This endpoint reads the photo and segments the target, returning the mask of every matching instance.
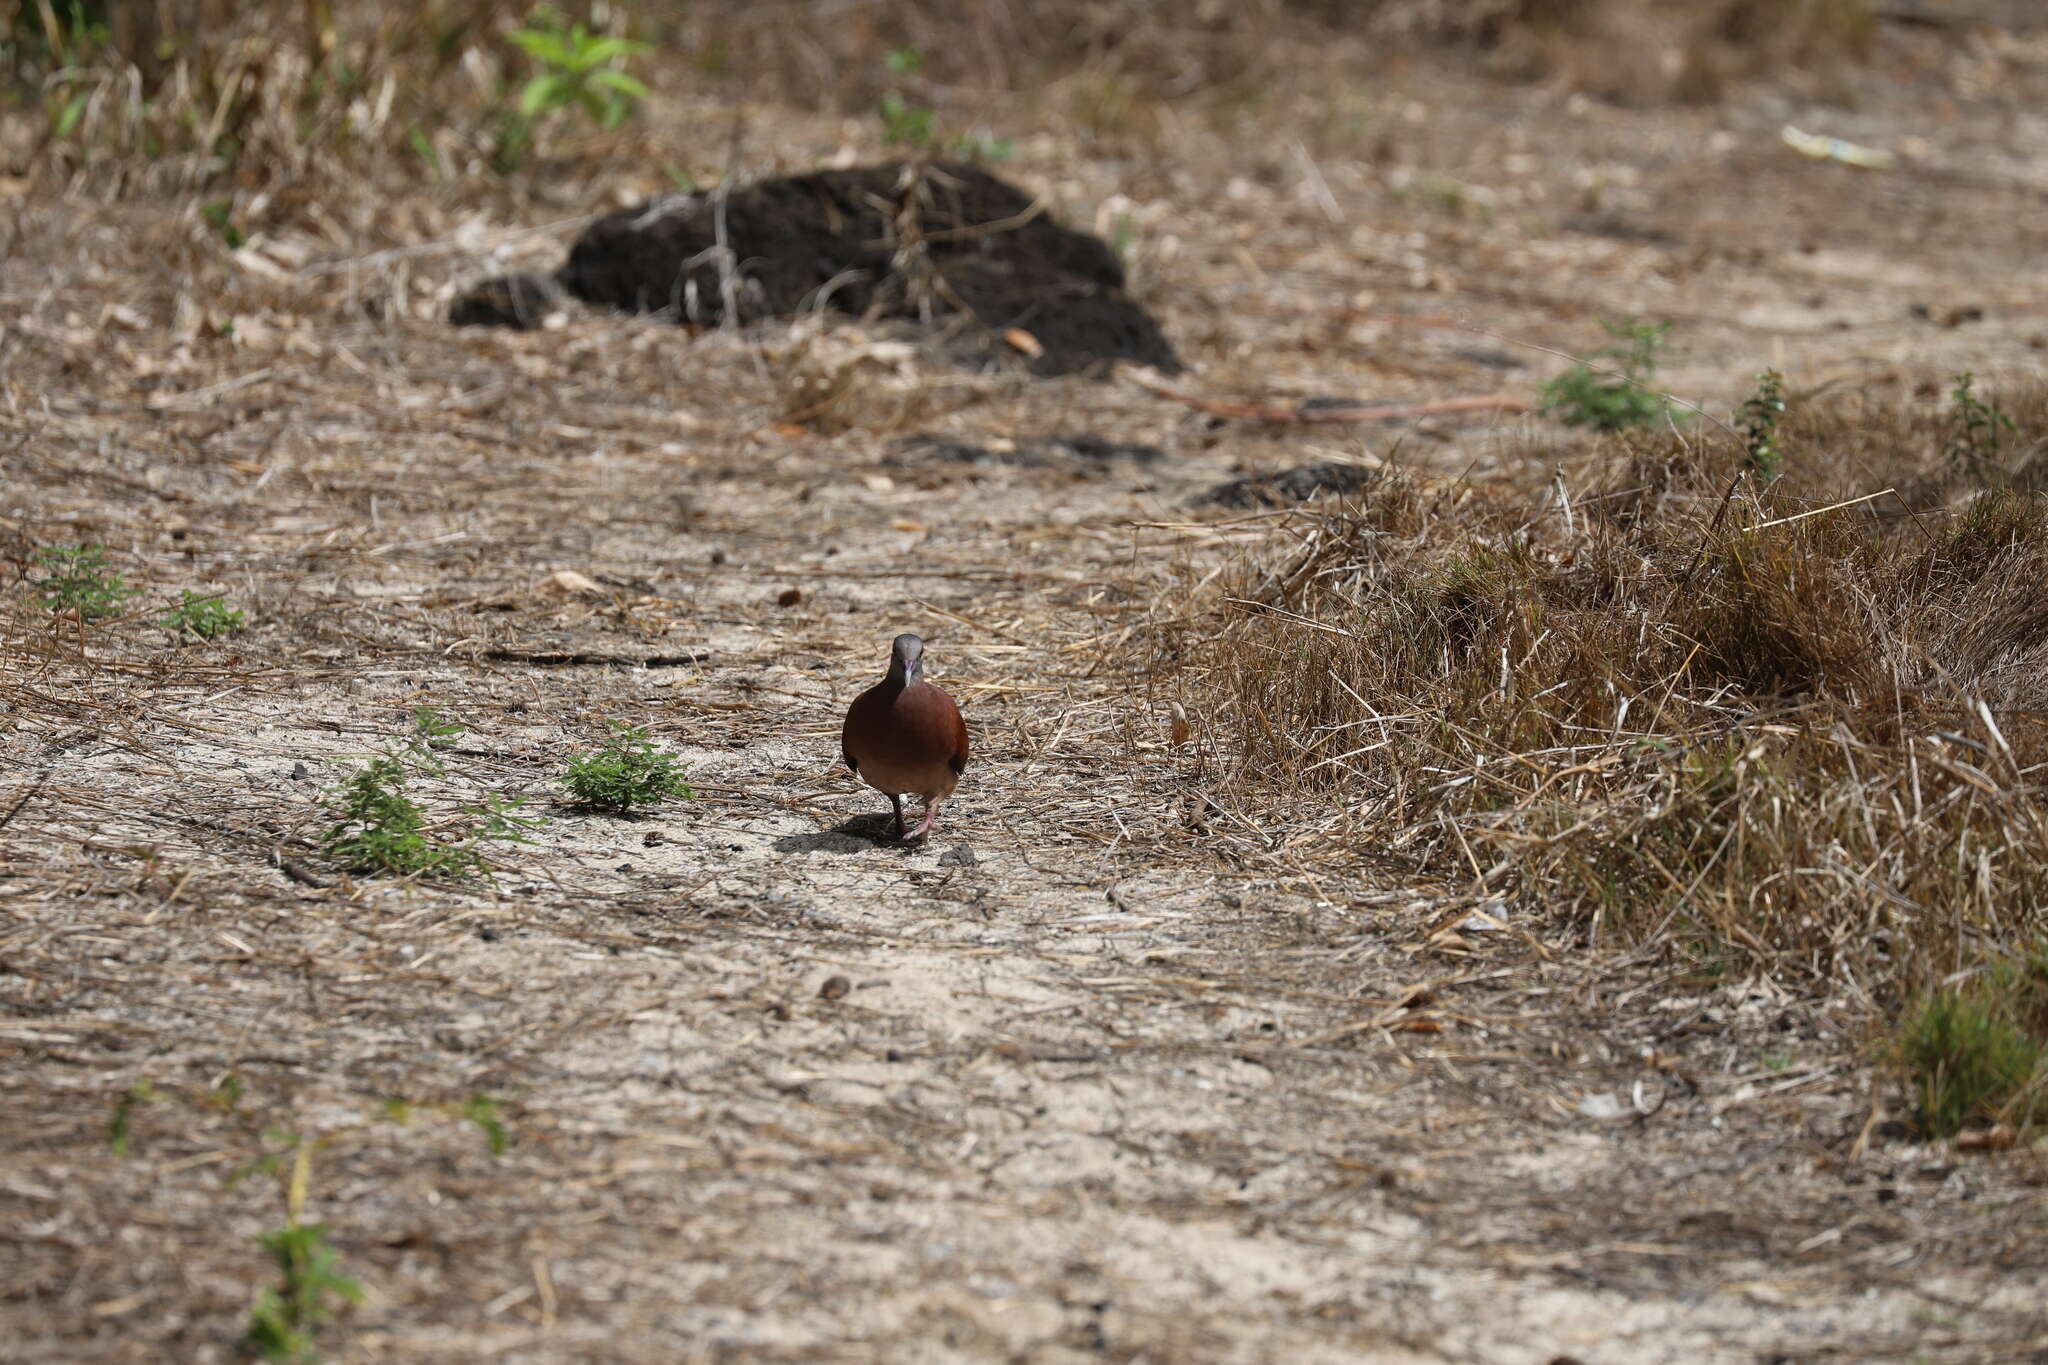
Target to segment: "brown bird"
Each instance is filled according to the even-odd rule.
[[[842,752],[846,763],[865,783],[890,796],[895,810],[895,834],[907,842],[925,836],[931,828],[940,802],[954,791],[968,759],[968,729],[950,695],[922,677],[923,640],[914,633],[896,636],[886,678],[861,694],[850,705],[842,729]],[[915,828],[905,833],[902,797],[913,794],[924,798],[925,810]]]

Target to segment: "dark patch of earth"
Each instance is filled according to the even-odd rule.
[[[1088,434],[1059,434],[1021,439],[1006,447],[986,446],[949,437],[920,433],[894,442],[884,464],[897,468],[909,468],[928,463],[947,463],[986,467],[1003,466],[1040,468],[1070,465],[1099,469],[1120,458],[1144,465],[1163,459],[1160,449],[1148,445],[1124,443]]]
[[[1357,493],[1379,477],[1375,471],[1361,466],[1328,462],[1300,466],[1274,474],[1248,476],[1219,483],[1196,498],[1195,503],[1244,509],[1278,507],[1303,502],[1324,494],[1347,495]]]
[[[929,320],[972,318],[984,333],[983,358],[1003,356],[1011,328],[1031,335],[1022,351],[1032,372],[1048,375],[1102,370],[1119,358],[1177,373],[1180,360],[1154,320],[1126,294],[1122,263],[1102,239],[1064,227],[1027,193],[973,165],[892,163],[770,179],[730,192],[669,197],[607,215],[585,230],[554,277],[510,276],[487,279],[456,298],[449,319],[459,325],[536,326],[549,309],[548,286],[555,284],[581,301],[703,326],[787,316],[826,306],[854,315]]]

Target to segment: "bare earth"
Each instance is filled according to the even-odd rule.
[[[256,1238],[285,1219],[281,1179],[249,1164],[319,1134],[303,1204],[365,1293],[322,1337],[329,1360],[2048,1361],[2048,1173],[2039,1150],[1973,1154],[1913,1141],[1853,1010],[1755,982],[1685,983],[1480,886],[1403,885],[1359,846],[1269,836],[1205,715],[1173,743],[1174,677],[1148,645],[1154,624],[1200,610],[1205,575],[1276,536],[1275,520],[1195,505],[1221,479],[1326,458],[1398,458],[1425,473],[1541,484],[1590,443],[1534,417],[1288,431],[1210,420],[1125,383],[978,375],[846,322],[707,334],[583,312],[535,334],[449,329],[445,300],[484,272],[554,265],[571,231],[524,232],[591,204],[388,208],[365,186],[274,214],[230,254],[181,196],[106,198],[86,185],[16,195],[0,277],[0,534],[24,578],[37,545],[104,543],[148,607],[85,631],[7,593],[0,707],[0,1331],[15,1362],[230,1360],[270,1265]],[[1129,233],[1134,283],[1212,396],[1411,400],[1534,387],[1598,337],[1602,316],[1673,318],[1673,388],[1724,412],[1761,368],[1896,391],[1964,369],[2016,377],[2048,366],[2048,46],[2013,41],[2001,59],[2028,84],[1959,103],[1903,57],[1874,69],[1853,112],[1745,93],[1716,108],[1629,111],[1417,64],[1375,81],[1363,142],[1169,128],[1160,147],[1089,154],[1028,138],[1001,168],[1081,229]],[[427,703],[471,727],[422,791],[438,811],[493,791],[527,795],[550,822],[475,885],[345,879],[317,853],[322,793]],[[886,803],[836,766],[839,714],[909,629],[970,718],[976,759],[927,847],[879,840]],[[648,725],[686,757],[699,797],[624,820],[553,807],[562,760],[612,718]],[[1077,433],[1157,447],[1164,458],[961,464],[894,444],[915,431],[989,444]],[[872,126],[777,113],[753,128],[790,165],[880,153]],[[153,620],[179,587],[225,591],[253,620],[244,636],[175,648]],[[1801,158],[1778,140],[1784,122],[1907,153],[1883,173]],[[508,1151],[443,1111],[482,1091],[503,1101]],[[778,426],[820,371],[849,389],[827,421]],[[121,1157],[107,1141],[118,1099],[146,1079]],[[1930,36],[1915,61],[1977,61]],[[245,1089],[234,1107],[205,1100],[231,1073]],[[663,105],[656,132],[712,113]]]

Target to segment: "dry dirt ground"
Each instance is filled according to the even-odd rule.
[[[1967,1153],[1915,1142],[1865,1049],[1870,1022],[1755,980],[1702,986],[1618,953],[1587,959],[1543,907],[1391,875],[1366,848],[1268,836],[1205,715],[1173,743],[1174,674],[1144,644],[1216,568],[1284,533],[1284,518],[1205,509],[1192,500],[1225,477],[1336,456],[1539,485],[1588,442],[1536,418],[1443,419],[1356,431],[1221,424],[1124,383],[980,375],[844,323],[704,334],[583,312],[535,334],[449,329],[438,317],[458,287],[492,270],[551,267],[571,233],[501,213],[385,204],[358,186],[307,196],[230,254],[180,194],[16,191],[0,274],[0,527],[23,579],[33,546],[102,543],[148,604],[107,625],[54,622],[9,588],[0,708],[0,1354],[21,1362],[230,1360],[287,1198],[265,1157],[317,1136],[303,1201],[364,1293],[322,1336],[332,1361],[962,1360],[1627,1362],[2048,1359],[2048,1175],[2038,1152]],[[2048,45],[2003,39],[2000,86],[1959,99],[1983,50],[1933,34],[1870,74],[1852,111],[1744,91],[1720,107],[1630,110],[1418,63],[1376,77],[1351,153],[1326,128],[1248,136],[1173,124],[1136,149],[1027,137],[1003,169],[1077,226],[1128,236],[1135,281],[1209,394],[1404,399],[1521,391],[1594,344],[1604,315],[1674,319],[1674,389],[1725,412],[1757,370],[1907,391],[1927,377],[2038,374],[2048,313]],[[343,878],[317,854],[321,794],[426,703],[470,726],[422,794],[436,811],[493,792],[527,795],[549,822],[475,885]],[[836,769],[838,715],[911,629],[971,719],[975,764],[926,848],[879,841],[881,800]],[[687,758],[699,795],[626,820],[552,806],[562,760],[612,718],[649,725]],[[756,110],[750,136],[785,168],[881,155],[873,124]],[[988,444],[1080,433],[1157,448],[1161,456],[961,462],[898,441],[920,431]],[[252,618],[245,635],[177,647],[153,620],[181,587],[227,592]],[[1778,140],[1786,121],[1905,153],[1883,173],[1801,158]],[[805,430],[777,425],[820,368],[848,397]],[[508,1150],[447,1110],[481,1092],[502,1102]],[[661,103],[649,126],[681,143],[717,110]]]

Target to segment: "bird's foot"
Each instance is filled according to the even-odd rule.
[[[902,836],[903,842],[909,843],[921,841],[928,835],[935,821],[938,803],[934,802],[927,806],[916,826]]]

